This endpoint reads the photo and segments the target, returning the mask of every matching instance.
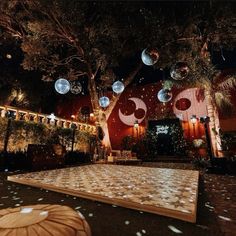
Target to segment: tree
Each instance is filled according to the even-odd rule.
[[[105,135],[104,140],[105,144],[110,147],[109,135],[107,125],[107,120],[120,96],[111,95],[111,102],[108,108],[104,110],[99,105],[99,94],[109,91],[113,80],[120,79],[116,69],[122,70],[122,61],[130,61],[126,75],[123,72],[125,88],[129,85],[142,67],[140,56],[141,50],[150,46],[158,48],[160,55],[160,60],[153,68],[168,68],[179,60],[187,62],[192,72],[196,72],[200,75],[211,67],[210,52],[216,49],[229,48],[235,43],[236,37],[234,25],[236,25],[235,12],[234,3],[206,2],[136,2],[84,2],[73,0],[54,0],[50,1],[46,0],[2,0],[0,4],[0,26],[2,30],[1,39],[13,38],[20,44],[24,57],[22,65],[25,70],[38,70],[42,72],[42,80],[47,81],[55,81],[60,75],[72,81],[84,78],[88,79],[88,88],[94,113],[97,119],[97,125],[103,129]]]

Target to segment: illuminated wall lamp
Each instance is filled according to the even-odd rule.
[[[192,115],[190,119],[191,122],[194,126],[196,124],[197,120],[197,119],[196,115]]]
[[[134,128],[136,128],[136,130],[139,126],[138,120],[137,119],[134,123]]]

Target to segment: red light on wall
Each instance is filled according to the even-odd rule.
[[[177,100],[175,105],[178,110],[184,111],[190,108],[191,104],[191,101],[189,99],[185,98],[179,98],[181,99]]]

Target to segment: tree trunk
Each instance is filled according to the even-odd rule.
[[[98,131],[98,127],[101,127],[104,133],[104,137],[102,143],[106,148],[110,150],[111,149],[111,145],[109,135],[107,121],[106,115],[104,111],[99,105],[99,98],[96,89],[96,85],[95,80],[96,79],[92,78],[89,83],[89,88],[91,100],[91,102],[95,118],[96,118],[96,123],[97,129]]]
[[[112,112],[112,111],[114,108],[121,95],[122,94],[118,94],[117,96],[113,95],[112,99],[111,99],[109,107],[107,108],[105,112],[106,114],[106,118],[108,119]],[[142,67],[142,63],[138,64],[138,65],[135,70],[130,73],[127,77],[124,82],[124,86],[125,88],[131,83],[135,76],[141,68]]]
[[[96,117],[96,127],[100,126],[102,129],[104,133],[104,137],[102,141],[102,143],[108,151],[112,149],[107,122],[116,104],[119,99],[121,94],[115,95],[111,98],[109,106],[106,110],[103,110],[99,105],[98,99],[99,99],[96,89],[96,85],[94,76],[93,74],[90,80],[89,87],[91,99],[91,101],[95,117]],[[135,76],[141,68],[142,67],[142,63],[140,63],[135,69],[135,70],[130,73],[125,80],[124,84],[125,88],[131,83]]]
[[[109,133],[107,121],[109,119],[106,116],[105,112],[104,112],[101,108],[98,113],[98,118],[97,116],[99,125],[102,128],[104,135],[102,142],[102,143],[105,147],[106,149],[111,150],[111,145]]]
[[[211,139],[212,149],[214,156],[219,156],[219,153],[218,153],[221,149],[221,139],[219,133],[220,125],[218,112],[216,107],[213,102],[210,90],[205,89],[205,94],[207,109],[208,115],[210,119],[209,126],[209,130]]]

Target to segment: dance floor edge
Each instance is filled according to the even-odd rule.
[[[199,171],[141,167],[114,165],[106,165],[98,164],[96,165],[91,165],[44,171],[8,176],[8,181],[50,190],[79,197],[102,202],[142,211],[148,212],[178,219],[194,223],[196,222],[198,187]]]

